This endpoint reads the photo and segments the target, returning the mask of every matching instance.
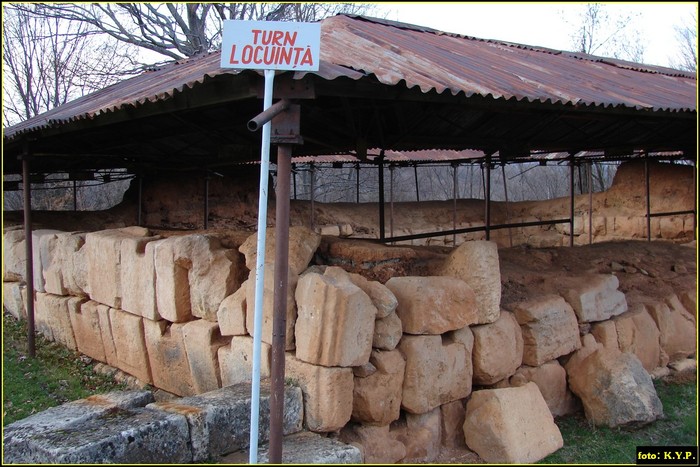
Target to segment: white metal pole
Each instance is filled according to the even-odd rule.
[[[265,249],[266,237],[269,165],[271,122],[267,121],[262,127],[262,136],[260,178],[258,218],[257,249],[255,284],[253,364],[252,373],[252,379],[249,464],[257,464],[258,451],[259,425],[260,375],[262,320],[262,309],[264,282]],[[265,83],[264,94],[264,111],[272,105],[274,74],[275,70],[264,70]]]

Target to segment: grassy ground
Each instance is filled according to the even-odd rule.
[[[55,343],[48,341],[39,335],[36,338],[36,359],[28,358],[26,340],[27,332],[26,321],[19,322],[7,314],[3,314],[3,415],[2,420],[3,426],[49,408],[66,402],[83,398],[93,394],[108,392],[114,390],[127,389],[124,385],[117,384],[111,377],[96,373],[92,369],[92,360]]]

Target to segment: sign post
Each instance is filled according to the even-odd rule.
[[[264,69],[265,84],[264,91],[264,112],[272,107],[273,89],[275,70],[303,70],[314,71],[318,70],[320,58],[320,23],[271,22],[267,21],[239,21],[231,20],[224,22],[222,43],[221,68],[254,69]],[[261,162],[258,215],[257,250],[255,282],[253,357],[251,400],[251,416],[249,464],[257,463],[259,428],[260,371],[262,326],[262,313],[267,215],[270,134],[272,114],[262,127]]]

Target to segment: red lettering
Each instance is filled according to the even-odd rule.
[[[274,45],[281,46],[283,46],[283,44],[280,40],[284,37],[284,33],[281,31],[274,31],[273,33],[273,37],[272,41]]]
[[[241,61],[244,64],[248,64],[251,62],[253,53],[253,48],[251,45],[247,45],[243,48],[242,52]]]
[[[285,33],[285,38],[284,45],[289,45],[294,47],[296,39],[297,35],[297,31],[294,31],[291,35],[289,31]]]
[[[292,49],[290,48],[281,48],[280,50],[278,63],[284,63],[288,66],[291,62],[292,54]]]
[[[263,50],[263,47],[259,46],[258,45],[255,49],[253,61],[253,63],[257,64],[261,64],[262,62],[262,58],[259,57],[259,53]]]
[[[232,45],[232,47],[229,62],[231,64],[237,64],[239,63],[236,59],[235,61],[236,44]]]
[[[255,29],[257,30],[255,30],[250,31],[253,33],[253,43],[256,44],[257,44],[258,39],[258,35],[263,31]]]
[[[313,57],[310,48],[307,48],[301,61],[300,65],[302,65],[302,66],[306,64],[313,66]]]

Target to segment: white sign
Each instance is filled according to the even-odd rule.
[[[224,20],[221,59],[221,68],[288,70],[298,70],[315,71],[319,70],[320,50],[320,23],[309,23]]]

